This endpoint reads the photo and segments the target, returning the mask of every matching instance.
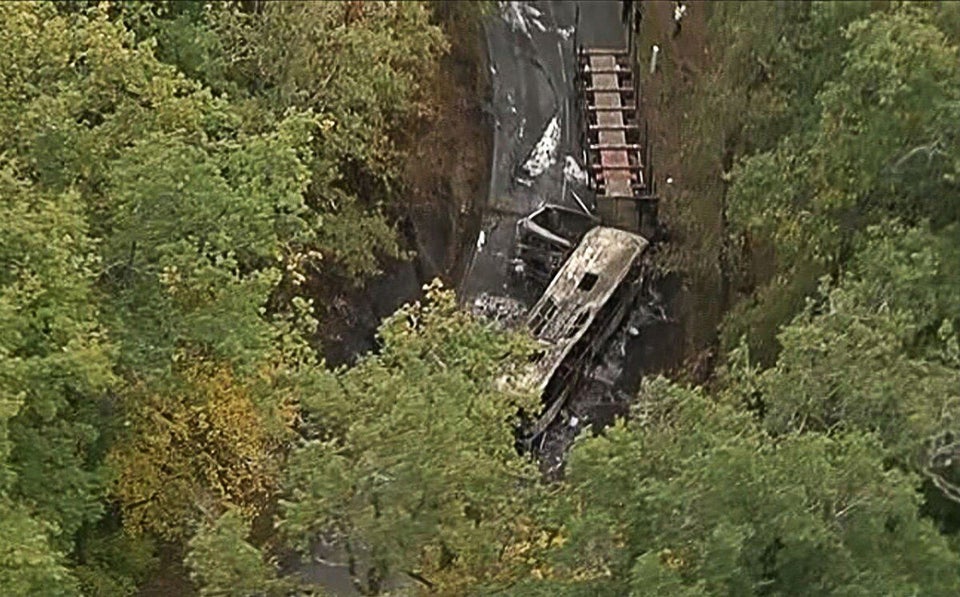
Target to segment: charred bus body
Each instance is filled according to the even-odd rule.
[[[529,450],[533,441],[543,434],[580,383],[584,373],[596,359],[629,312],[640,289],[641,258],[649,243],[641,236],[614,228],[598,226],[588,231],[557,273],[539,300],[530,311],[526,325],[541,346],[525,373],[524,386],[537,388],[543,399],[543,411],[522,433],[521,446]]]

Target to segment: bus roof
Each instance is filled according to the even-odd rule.
[[[538,389],[542,392],[570,350],[583,336],[591,326],[598,313],[617,289],[648,245],[647,240],[636,234],[610,227],[596,227],[587,232],[578,246],[562,266],[530,313],[526,324],[545,350],[530,372]]]

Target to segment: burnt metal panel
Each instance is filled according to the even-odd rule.
[[[530,449],[533,441],[542,434],[561,411],[571,395],[582,383],[585,373],[624,320],[639,291],[641,258],[648,244],[647,239],[632,233],[611,227],[597,227],[588,232],[528,315],[527,326],[540,344],[540,350],[519,380],[522,386],[535,388],[540,392],[545,408],[524,431],[523,443]]]
[[[517,243],[515,251],[516,258],[523,264],[521,270],[524,275],[546,286],[583,237],[587,231],[599,224],[600,220],[590,214],[558,205],[545,205],[517,223]]]
[[[626,231],[608,227],[597,227],[589,231],[555,276],[541,298],[531,310],[527,324],[543,348],[543,355],[533,365],[529,373],[538,390],[543,392],[573,346],[584,337],[600,310],[624,281],[649,243],[642,237]]]

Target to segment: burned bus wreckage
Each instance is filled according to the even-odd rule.
[[[530,311],[526,324],[540,346],[522,382],[539,390],[544,402],[544,410],[523,433],[528,448],[554,420],[572,393],[579,385],[590,364],[594,363],[608,341],[624,321],[639,292],[641,256],[649,243],[641,236],[614,228],[598,226],[589,231],[558,272],[540,299]]]
[[[580,133],[578,141],[586,169],[587,202],[566,186],[555,198],[543,197],[538,207],[516,221],[509,271],[538,292],[526,301],[512,298],[483,296],[474,301],[474,311],[492,317],[508,327],[524,327],[536,340],[539,348],[519,378],[499,381],[541,393],[541,412],[522,414],[518,433],[518,449],[544,457],[547,435],[564,436],[545,468],[549,474],[561,468],[562,453],[584,422],[584,397],[600,386],[609,394],[626,367],[622,358],[611,367],[610,353],[624,355],[627,335],[640,335],[635,321],[652,312],[644,304],[649,248],[658,231],[656,191],[650,166],[651,154],[639,113],[638,94],[628,49],[584,48],[575,42],[577,71],[577,123]],[[566,193],[573,193],[577,207],[566,201]],[[630,400],[619,397],[619,408]]]
[[[559,205],[545,205],[528,216],[518,221],[516,235],[516,257],[513,261],[517,267],[516,271],[544,284],[549,284],[553,277],[576,247],[578,242],[592,228],[600,224],[600,220],[591,214]]]

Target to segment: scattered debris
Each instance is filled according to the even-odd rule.
[[[540,19],[531,19],[531,21],[530,22],[542,32],[546,32],[546,27],[538,20]]]
[[[674,12],[674,21],[679,23],[685,15],[687,10],[687,6],[682,3],[683,2],[678,1],[675,7]]]
[[[675,27],[672,35],[675,38],[680,34],[681,30],[681,21],[685,15],[687,10],[687,6],[683,4],[683,2],[679,0],[676,2],[676,6],[674,10],[674,23]]]
[[[675,8],[674,13],[674,21],[680,21],[686,13],[687,7],[680,2],[678,2]]]
[[[523,273],[529,278],[545,285],[548,284],[565,259],[590,229],[599,224],[599,220],[590,214],[559,205],[544,205],[517,222],[515,255],[524,264],[524,268],[516,273]]]
[[[577,183],[586,186],[588,183],[588,177],[586,172],[572,155],[567,155],[565,159],[565,164],[563,173],[566,180],[571,183]]]
[[[530,30],[531,25],[542,32],[546,32],[546,28],[540,20],[543,15],[543,13],[535,7],[527,3],[518,1],[501,1],[499,4],[502,18],[510,25],[511,29],[522,34],[530,40],[531,35]]]
[[[565,28],[557,28],[557,32],[564,40],[568,40],[573,34],[575,29],[572,25]]]
[[[476,298],[471,307],[471,312],[475,315],[492,321],[504,328],[510,328],[515,327],[521,323],[526,313],[526,306],[514,299],[502,296],[495,296],[484,293]]]
[[[561,131],[559,120],[559,116],[555,115],[550,121],[546,127],[542,136],[533,149],[530,155],[522,168],[531,178],[536,178],[548,169],[555,162],[557,149],[560,141]]]
[[[590,215],[594,215],[592,211],[588,209],[581,197],[572,189],[570,189],[571,194],[577,203],[584,213]]]
[[[518,112],[513,94],[508,91],[505,96],[505,100],[511,114],[517,114]],[[521,132],[525,122],[525,117],[521,123]]]
[[[482,249],[485,244],[486,240],[486,236],[485,231],[481,230],[479,233],[476,245],[477,251],[482,251]]]

